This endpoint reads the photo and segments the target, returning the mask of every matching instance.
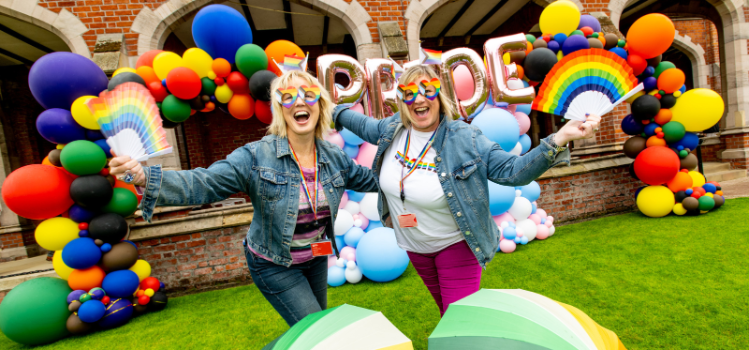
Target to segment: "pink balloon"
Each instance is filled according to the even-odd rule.
[[[342,197],[339,205],[339,209],[343,209],[345,207],[349,200],[348,195],[345,191]]]
[[[499,227],[503,221],[512,222],[510,223],[515,223],[515,219],[508,213],[506,212],[500,215],[496,216],[493,217],[493,218],[495,222]]]
[[[537,225],[537,229],[536,238],[537,239],[543,240],[549,237],[549,229],[550,228],[545,225]]]
[[[358,113],[364,114],[364,109],[362,104],[361,103],[357,103],[357,104],[351,107],[350,109],[353,111],[360,112]]]
[[[549,221],[547,220],[544,225],[548,227],[548,228],[552,227],[553,223],[552,225],[552,221]]]
[[[541,222],[541,217],[537,214],[532,214],[527,218],[531,220],[536,224],[539,225]]]
[[[547,222],[551,221],[553,224],[554,218],[553,216],[547,216],[546,221],[547,219]]]
[[[500,250],[504,253],[510,253],[514,252],[516,248],[516,244],[514,241],[506,239],[502,239],[504,240],[501,240],[499,246]]]
[[[516,111],[516,105],[512,104],[513,105],[508,105],[507,108],[504,108],[512,114],[514,114]]]
[[[527,114],[520,112],[515,112],[514,115],[516,119],[518,122],[520,129],[520,135],[526,134],[529,130],[531,126],[531,122],[529,117]]]
[[[352,160],[355,165],[359,165],[359,163],[356,159],[352,159]]]
[[[367,227],[369,223],[369,219],[364,216],[365,215],[359,214],[357,214],[353,216],[354,218],[354,226],[357,227],[361,228],[363,231]],[[357,219],[361,221],[361,225],[357,226],[356,223]]]
[[[324,137],[324,141],[325,140],[336,145],[340,148],[342,149],[343,148],[345,143],[343,139],[338,132],[332,131],[331,133]]]
[[[329,268],[336,265],[337,259],[335,255],[330,255],[328,261],[328,268]]]
[[[356,261],[356,255],[355,248],[348,246],[347,246],[340,250],[340,257],[346,260],[351,261]]]
[[[548,215],[545,211],[545,210],[538,208],[536,212],[536,213],[541,219],[545,219]]]
[[[365,142],[360,147],[359,153],[356,159],[359,164],[370,169],[371,167],[377,152],[377,146],[373,145],[369,143]]]
[[[464,65],[458,65],[453,71],[453,77],[455,84],[455,88],[457,96],[459,100],[466,100],[470,99],[473,95],[475,90],[474,81],[472,76],[468,68]]]

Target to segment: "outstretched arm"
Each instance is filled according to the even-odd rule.
[[[380,120],[376,120],[358,112],[350,110],[348,106],[340,105],[335,107],[333,114],[333,119],[336,131],[341,131],[344,127],[352,132],[370,144],[377,144],[377,141],[382,133],[385,132],[386,128],[392,117]]]

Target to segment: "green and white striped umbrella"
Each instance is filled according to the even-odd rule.
[[[350,350],[354,349],[371,350],[413,350],[412,342],[391,323],[382,313],[345,304],[343,305],[308,315],[271,343],[265,346],[262,350]]]

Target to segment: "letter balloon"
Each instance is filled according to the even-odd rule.
[[[368,109],[370,116],[378,120],[386,118],[395,114],[398,110],[396,96],[397,82],[394,77],[394,73],[395,68],[392,60],[376,58],[378,59],[367,59],[365,63],[365,69],[367,81],[368,92]]]
[[[329,54],[318,57],[317,62],[317,75],[318,79],[323,86],[330,94],[335,104],[354,104],[360,101],[365,93],[366,85],[366,75],[364,69],[357,60],[349,56],[338,54]],[[335,77],[337,73],[345,74],[349,79],[349,84],[342,89],[336,86],[335,81]]]
[[[531,87],[527,87],[519,89],[512,89],[508,87],[507,80],[513,77],[518,78],[517,65],[512,63],[506,66],[502,57],[506,52],[521,51],[525,51],[527,40],[523,33],[488,40],[484,45],[485,56],[487,60],[489,84],[493,101],[490,101],[496,106],[502,102],[510,104],[527,103],[531,103],[535,97],[535,90]]]
[[[440,72],[442,83],[442,92],[456,103],[458,115],[452,117],[455,119],[462,117],[468,120],[474,117],[483,110],[488,98],[487,81],[487,74],[481,57],[474,50],[466,48],[457,48],[443,53]],[[471,74],[474,82],[474,92],[472,96],[465,100],[459,100],[456,92],[453,74],[453,70],[461,65],[465,66]]]

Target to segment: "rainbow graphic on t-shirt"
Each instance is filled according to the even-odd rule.
[[[409,158],[404,156],[402,152],[398,151],[395,157],[399,162],[402,165],[408,169],[412,168],[416,158]],[[432,163],[419,162],[416,167],[416,170],[424,170],[432,172],[437,173],[436,164]]]

